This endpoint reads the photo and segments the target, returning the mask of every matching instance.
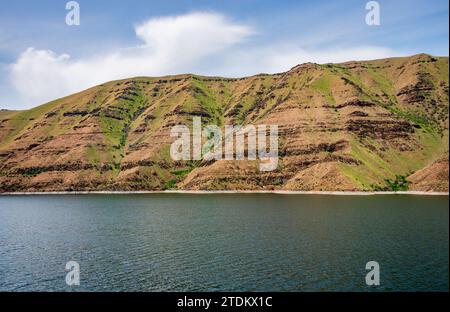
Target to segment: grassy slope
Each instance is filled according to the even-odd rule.
[[[221,126],[226,123],[239,123],[246,124],[263,121],[276,115],[275,110],[290,101],[299,105],[316,102],[332,106],[341,103],[346,96],[337,91],[344,86],[352,92],[352,96],[361,100],[374,102],[399,118],[408,120],[418,128],[413,136],[416,150],[400,152],[395,146],[385,146],[377,140],[352,137],[349,154],[362,163],[358,166],[340,162],[338,167],[341,172],[352,179],[361,189],[369,190],[398,175],[406,176],[430,164],[448,150],[448,130],[445,126],[448,122],[448,95],[442,86],[446,84],[448,92],[448,58],[438,58],[433,62],[425,62],[428,56],[358,63],[358,68],[345,64],[315,65],[313,69],[272,76],[266,75],[251,77],[242,80],[183,75],[174,77],[149,78],[141,77],[111,82],[90,89],[25,111],[10,112],[0,111],[0,118],[5,126],[0,133],[0,150],[8,151],[33,142],[51,140],[75,132],[86,144],[76,150],[67,149],[64,161],[73,160],[97,165],[110,164],[110,170],[106,172],[90,172],[100,178],[103,174],[110,180],[102,187],[107,187],[122,175],[133,175],[131,180],[123,180],[135,186],[141,184],[143,188],[173,188],[201,163],[176,164],[170,159],[168,143],[155,144],[155,138],[164,133],[166,125],[172,123],[189,123],[191,116],[200,113],[204,115],[203,122]],[[431,94],[425,94],[422,106],[407,106],[398,95],[399,90],[395,76],[405,80],[414,79],[414,75],[402,77],[404,68],[414,67],[415,73],[423,72],[434,89]],[[141,166],[135,171],[122,170],[121,166],[139,159],[139,153],[144,154],[144,158],[152,160],[154,164]],[[101,130],[102,135],[90,138],[76,131],[77,126],[81,128],[91,126]],[[336,109],[332,118],[337,122],[344,118],[341,112]],[[73,115],[68,118],[65,114],[76,111],[87,111],[87,115]],[[152,145],[147,150],[133,151],[133,146]],[[301,115],[315,118],[315,111],[305,110]],[[340,133],[328,135],[330,139],[340,139]],[[367,143],[376,148],[377,152],[370,150]],[[143,132],[136,131],[141,127],[145,128]],[[54,158],[50,161],[57,161],[62,158]],[[390,67],[384,65],[389,61]]]

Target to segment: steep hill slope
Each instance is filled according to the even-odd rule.
[[[337,64],[302,64],[284,73],[235,79],[186,75],[153,78],[141,77],[109,82],[26,111],[0,111],[0,192],[29,191],[113,190],[152,190],[175,189],[204,190],[262,190],[266,189],[301,190],[375,190],[408,189],[448,191],[448,165],[440,160],[448,156],[448,58],[422,54],[409,57]],[[173,161],[169,155],[170,145],[175,138],[170,136],[171,127],[178,124],[192,125],[192,116],[201,116],[204,125],[247,124],[278,124],[280,159],[277,171],[260,173],[257,161]],[[446,173],[434,174],[433,170],[442,170],[443,165]]]

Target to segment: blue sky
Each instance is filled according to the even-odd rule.
[[[448,2],[442,0],[412,1],[380,1],[381,26],[369,26],[365,23],[366,1],[356,0],[327,1],[187,0],[173,0],[159,1],[139,0],[123,1],[79,0],[81,20],[80,26],[68,26],[65,22],[67,1],[53,0],[17,0],[0,3],[0,108],[17,109],[28,108],[109,80],[135,76],[152,76],[190,72],[209,75],[237,76],[284,71],[299,63],[311,61],[320,63],[424,53],[448,56],[448,23],[449,15]]]

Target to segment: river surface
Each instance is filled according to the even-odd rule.
[[[390,195],[356,196],[263,194],[146,194],[120,195],[102,194],[98,195],[64,195],[0,196],[0,291],[433,291],[449,291],[449,196]],[[370,261],[378,261],[380,268],[380,286],[366,286],[366,263]],[[69,261],[76,261],[80,266],[80,286],[67,286],[65,265]]]

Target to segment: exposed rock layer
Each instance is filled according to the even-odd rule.
[[[284,73],[233,79],[184,75],[156,78],[139,77],[110,82],[26,111],[0,111],[0,192],[28,191],[147,190],[177,189],[214,190],[371,190],[386,187],[386,180],[397,176],[408,177],[410,190],[448,191],[448,94],[448,59],[421,54],[410,57],[338,64],[302,64]],[[169,147],[175,138],[170,136],[171,127],[180,124],[192,125],[192,116],[200,116],[205,124],[216,124],[223,128],[225,124],[276,124],[279,128],[279,161],[277,169],[271,172],[259,172],[258,161],[173,161],[169,155]]]

